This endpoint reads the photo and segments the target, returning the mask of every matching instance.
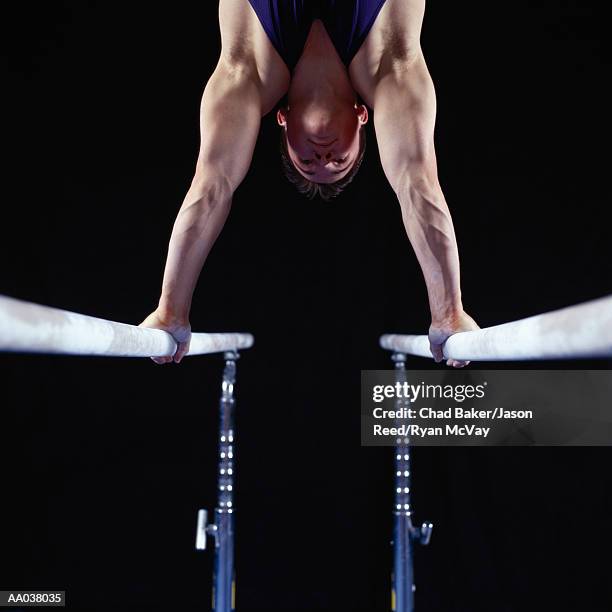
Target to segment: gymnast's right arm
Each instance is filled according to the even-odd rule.
[[[262,104],[259,83],[255,71],[242,64],[231,64],[222,56],[204,91],[201,107],[201,144],[193,180],[179,211],[171,235],[158,308],[142,322],[141,326],[163,329],[172,334],[178,345],[175,355],[153,359],[157,363],[179,362],[188,351],[191,334],[189,316],[193,292],[203,265],[229,214],[233,193],[246,175],[252,158],[262,115]]]

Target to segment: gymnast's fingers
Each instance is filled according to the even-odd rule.
[[[448,366],[456,368],[462,368],[466,366],[471,362],[469,361],[464,361],[452,359],[448,359],[446,363],[447,365]]]
[[[430,349],[434,359],[437,363],[441,362],[444,358],[442,346],[441,344],[434,343],[430,342]]]
[[[180,363],[183,357],[188,353],[190,344],[190,338],[186,341],[181,341],[177,343],[177,350],[173,357],[174,363]]]
[[[171,362],[174,358],[171,356],[165,356],[161,357],[152,357],[151,359],[157,364],[163,364]]]

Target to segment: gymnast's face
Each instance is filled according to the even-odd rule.
[[[316,183],[333,183],[340,180],[348,174],[359,155],[359,129],[368,121],[368,113],[365,106],[356,104],[352,107],[348,106],[329,112],[323,112],[318,109],[306,110],[291,108],[278,109],[277,118],[278,123],[286,132],[288,154],[296,169],[307,179]]]

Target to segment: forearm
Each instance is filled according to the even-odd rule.
[[[232,194],[228,186],[219,181],[212,182],[196,178],[186,196],[176,219],[171,236],[163,279],[162,290],[158,308],[169,320],[188,320],[193,293],[203,265],[229,214]]]
[[[422,270],[427,288],[432,321],[437,324],[450,320],[463,310],[461,298],[460,281],[460,269],[457,243],[450,212],[439,185],[427,185],[420,181],[410,181],[398,194],[402,211],[402,217],[406,231]]]

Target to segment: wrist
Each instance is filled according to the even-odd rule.
[[[431,310],[431,325],[434,327],[441,327],[451,325],[461,320],[465,313],[463,306],[460,301],[458,303],[454,303],[443,307],[433,308]]]
[[[156,312],[159,318],[168,324],[185,324],[189,322],[189,317],[190,305],[177,304],[162,297],[156,310]]]

